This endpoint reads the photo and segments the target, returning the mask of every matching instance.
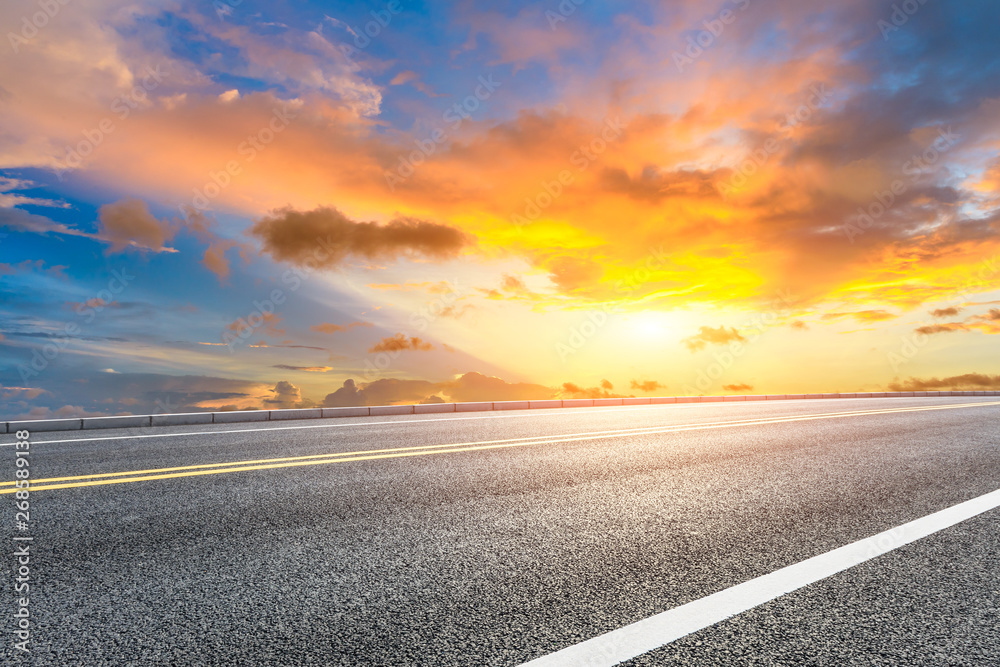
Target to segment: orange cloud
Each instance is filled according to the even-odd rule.
[[[844,312],[833,312],[824,314],[821,319],[827,321],[843,319],[849,317],[861,322],[877,322],[896,318],[898,316],[883,310],[864,310],[866,311]]]
[[[415,336],[409,338],[401,332],[393,336],[384,338],[368,350],[370,353],[387,352],[395,352],[407,350],[420,351],[428,351],[433,349],[432,345]]]
[[[971,316],[961,322],[953,322],[922,326],[914,330],[918,333],[930,335],[941,333],[978,330],[986,334],[1000,334],[1000,309],[992,308],[986,314]],[[958,309],[948,309],[957,312]]]
[[[944,171],[914,180],[886,214],[852,244],[843,234],[844,223],[900,177],[904,163],[934,142],[933,119],[865,87],[873,72],[843,55],[842,44],[812,29],[791,30],[790,57],[751,62],[731,60],[722,41],[695,65],[710,76],[676,76],[669,57],[704,11],[694,2],[653,8],[650,22],[619,14],[612,24],[626,36],[597,70],[575,71],[559,58],[593,45],[588,24],[574,15],[551,30],[543,8],[507,13],[464,8],[459,20],[468,27],[467,51],[488,47],[498,63],[558,65],[564,84],[548,106],[513,100],[510,107],[530,111],[466,122],[402,186],[389,192],[384,177],[420,136],[372,120],[382,107],[382,91],[321,32],[289,28],[266,34],[191,13],[193,24],[240,55],[242,74],[295,97],[295,120],[211,204],[253,217],[288,203],[305,217],[334,201],[345,210],[343,230],[356,230],[347,213],[385,220],[444,220],[458,234],[475,234],[488,257],[514,256],[549,274],[555,292],[544,305],[614,300],[626,308],[643,298],[669,305],[729,302],[750,305],[779,288],[802,285],[802,304],[851,298],[874,314],[890,306],[910,308],[961,290],[961,269],[998,250],[996,215],[964,220],[961,204],[970,194]],[[80,166],[92,180],[182,203],[215,170],[240,156],[233,148],[259,130],[282,100],[273,92],[227,94],[224,100],[196,65],[151,50],[133,31],[104,31],[108,16],[83,15],[73,30],[53,24],[36,40],[34,58],[4,65],[11,94],[4,114],[14,136],[26,138],[9,146],[11,164],[57,167],[83,127],[95,127],[122,86],[140,79],[148,61],[161,57],[175,82],[159,89]],[[395,242],[381,232],[376,240],[331,253],[332,266],[369,251],[386,260],[408,255],[436,261],[458,255],[467,243]],[[309,261],[315,229],[277,214],[282,224],[254,226],[271,256],[293,262]],[[616,289],[659,243],[672,248],[667,261],[625,296]],[[167,243],[169,231],[131,223],[115,228],[113,245]],[[993,133],[995,109],[984,102],[966,115],[969,145]],[[838,102],[809,109],[809,120],[789,127],[786,118],[807,103],[817,82],[828,86]],[[783,26],[813,26],[813,9],[780,2]],[[770,11],[743,15],[732,48],[774,18]],[[977,195],[996,193],[997,162],[991,162],[971,187]],[[203,263],[223,279],[229,274],[224,249],[210,245]],[[0,211],[0,215],[51,233],[59,227],[26,214]],[[874,14],[860,3],[846,3],[837,15],[868,23]],[[719,191],[749,163],[756,172],[730,196]],[[517,228],[510,219],[532,205],[537,211],[529,226]],[[391,79],[395,85],[419,81],[415,73],[404,70]],[[602,136],[609,121],[622,127],[610,141]],[[754,161],[770,139],[778,150]]]
[[[272,312],[266,312],[261,315],[259,321],[256,325],[247,319],[239,318],[227,325],[226,329],[237,335],[239,335],[248,328],[255,332],[260,331],[270,336],[282,336],[286,333],[285,329],[278,327],[284,318],[282,316]],[[267,347],[266,343],[258,342],[250,347]]]
[[[221,243],[216,243],[209,246],[206,250],[203,257],[203,265],[217,276],[220,280],[228,277],[230,272],[230,266],[225,254],[227,247]]]
[[[424,257],[439,260],[452,258],[472,242],[471,237],[456,228],[437,223],[409,218],[397,218],[383,225],[372,222],[355,222],[334,208],[322,207],[311,211],[299,212],[287,207],[261,219],[252,227],[251,232],[263,242],[265,251],[277,260],[323,268],[333,268],[341,265],[353,256],[370,260],[393,260],[403,257]]]
[[[411,70],[405,70],[398,73],[390,80],[389,85],[401,85],[411,83],[415,88],[429,97],[442,97],[443,95],[437,93],[429,86],[420,80],[418,74]]]
[[[645,393],[649,393],[666,388],[666,386],[657,381],[649,380],[651,381],[643,381],[631,380],[630,384],[630,388],[637,391],[641,391]]]
[[[469,372],[452,381],[441,383],[439,390],[452,400],[458,402],[492,401],[503,400],[539,400],[553,398],[554,392],[551,388],[536,384],[528,383],[510,383],[498,377],[485,375],[477,372]]]
[[[551,388],[529,383],[511,383],[497,377],[487,376],[477,372],[468,372],[453,380],[437,383],[421,380],[381,379],[358,386],[353,379],[346,380],[342,387],[325,397],[323,405],[329,407],[407,403],[444,402],[443,396],[447,397],[448,401],[459,402],[547,399],[553,397],[554,392]]]
[[[968,330],[966,326],[961,323],[948,323],[944,324],[939,324],[927,325],[919,327],[914,330],[918,333],[929,335],[959,331],[964,331]]]
[[[146,203],[138,199],[124,199],[117,202],[102,206],[99,211],[99,237],[111,243],[111,252],[120,251],[127,247],[131,247],[158,252],[171,251],[166,245],[176,234],[177,228],[175,224],[157,219],[150,213]]]
[[[347,331],[359,327],[370,327],[374,326],[371,322],[356,321],[344,325],[340,325],[332,323],[321,323],[310,327],[311,330],[323,333],[332,334]]]
[[[403,380],[388,378],[357,386],[353,379],[346,380],[341,388],[327,395],[323,402],[323,407],[344,407],[370,405],[388,405],[400,403],[419,403],[434,392],[435,384],[422,380]]]
[[[971,391],[1000,389],[1000,375],[990,375],[979,373],[970,373],[951,377],[922,379],[912,377],[904,381],[895,381],[888,385],[890,391],[904,392],[915,391]]]
[[[603,379],[598,387],[587,388],[581,387],[575,383],[567,382],[562,384],[562,395],[574,398],[622,398],[622,394],[612,393],[613,385],[610,381]]]
[[[307,407],[302,399],[300,389],[296,386],[287,381],[278,381],[271,391],[273,396],[263,401],[266,406],[281,409],[299,407]]]
[[[422,282],[392,283],[374,283],[366,285],[370,288],[383,291],[400,291],[404,292],[417,291],[425,291],[430,294],[442,294],[453,293],[457,291],[456,287],[451,283],[447,281],[439,281],[435,282],[427,281]]]
[[[42,395],[52,393],[40,388],[26,387],[7,387],[0,385],[0,399],[7,400],[15,399],[22,400],[32,400]],[[3,340],[2,335],[0,335],[0,340]]]
[[[116,302],[108,302],[101,298],[97,297],[93,297],[81,302],[66,302],[66,306],[74,310],[81,310],[85,308],[91,308],[96,309],[99,311],[106,307],[111,307],[120,305]]]
[[[706,326],[701,326],[698,334],[687,338],[682,341],[688,348],[692,352],[696,352],[705,348],[707,344],[718,345],[724,345],[734,341],[738,341],[742,342],[746,340],[735,328],[731,327],[727,329],[724,325],[714,328]]]
[[[328,366],[315,366],[309,367],[297,366],[282,364],[278,364],[273,366],[275,368],[305,372],[310,372],[325,373],[334,369]]]

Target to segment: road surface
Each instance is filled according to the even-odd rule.
[[[620,629],[699,600],[764,576],[885,532],[891,540],[899,526],[1000,490],[1000,399],[959,397],[695,404],[412,416],[31,434],[31,654],[13,649],[14,601],[6,599],[3,664],[68,665],[440,665],[612,664],[598,652],[584,662],[563,657],[570,648],[610,632],[617,647],[629,643]],[[838,572],[669,642],[623,663],[627,665],[1000,665],[1000,510],[991,509]],[[0,436],[8,546],[14,536],[14,435]],[[7,556],[4,587],[14,582],[16,559]]]

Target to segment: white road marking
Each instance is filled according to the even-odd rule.
[[[846,412],[763,418],[744,420],[647,427],[503,439],[339,452],[299,456],[182,466],[168,468],[97,473],[35,480],[38,490],[69,487],[78,485],[47,486],[49,482],[91,480],[87,485],[101,483],[92,481],[101,478],[118,478],[133,476],[128,481],[214,474],[252,470],[308,466],[353,461],[405,457],[539,445],[673,433],[690,431],[776,424],[879,414],[925,410],[953,409],[966,406],[928,406],[876,411]],[[0,494],[13,493],[15,482],[0,482],[0,487],[12,487],[8,489],[0,489]],[[157,473],[179,473],[158,476]],[[117,482],[105,480],[109,484]]]
[[[1000,489],[870,537],[847,545],[607,633],[526,663],[522,667],[610,667],[644,654],[789,593],[829,577],[920,539],[986,512],[1000,507]]]
[[[512,414],[481,416],[394,420],[385,421],[325,424],[315,424],[261,428],[143,434],[31,441],[33,445],[48,444],[179,437],[241,433],[262,433],[276,431],[360,427],[444,421],[452,421],[553,416],[571,416],[577,411],[586,413],[618,411],[645,410],[683,406],[718,406],[724,403],[705,403],[703,404],[666,404],[658,406],[611,406],[607,408],[587,408],[550,410],[544,409],[525,411],[526,414]],[[832,415],[843,416],[941,409],[949,409],[1000,405],[1000,402],[975,402],[956,404],[942,404],[831,413],[761,417],[724,423],[740,423],[771,419],[781,419],[787,417],[816,417]],[[15,442],[0,443],[0,447],[15,446]],[[665,428],[665,425],[644,428]]]
[[[646,410],[670,407],[694,407],[719,405],[715,403],[691,403],[689,404],[672,404],[632,406],[602,406],[594,407],[512,410],[510,414],[473,415],[465,417],[429,417],[418,419],[403,419],[372,422],[357,422],[287,426],[276,426],[260,428],[174,433],[142,434],[122,436],[104,436],[89,438],[72,438],[59,440],[33,441],[32,444],[50,444],[57,443],[171,437],[233,433],[243,433],[306,429],[358,427],[444,421],[485,420],[492,419],[555,416],[571,415],[576,412],[598,412]],[[365,417],[348,417],[344,418],[321,418],[322,420],[331,419],[365,419]],[[0,446],[10,446],[15,443],[2,443]],[[159,428],[172,428],[176,426],[167,425]],[[261,423],[274,424],[273,420]],[[157,427],[134,427],[143,429]],[[71,432],[81,432],[79,428]],[[181,429],[186,425],[178,425]]]

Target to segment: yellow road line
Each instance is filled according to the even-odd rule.
[[[792,415],[785,417],[766,417],[718,422],[708,422],[667,426],[662,425],[556,435],[552,436],[538,436],[481,441],[368,450],[360,450],[323,454],[273,458],[209,464],[204,464],[140,470],[38,479],[34,483],[48,483],[133,475],[138,475],[262,464],[355,456],[394,452],[455,448],[479,445],[520,442],[531,445],[533,441],[547,442],[552,438],[565,438],[641,434],[647,432],[657,433],[688,427],[711,427],[723,425],[750,425],[758,423],[777,423],[791,419],[866,415],[937,408],[908,407],[877,410],[818,413],[797,417]],[[980,403],[945,406],[950,408],[974,406]],[[16,482],[0,482],[0,486],[13,486]]]
[[[273,426],[278,422],[262,422],[267,427],[257,428],[202,431],[192,431],[172,433],[132,433],[128,435],[70,438],[50,440],[34,440],[32,444],[55,444],[123,440],[135,440],[245,433],[258,434],[294,430],[335,429],[339,428],[350,429],[384,426],[391,427],[414,423],[452,422],[473,420],[485,422],[506,419],[558,417],[575,416],[575,412],[585,412],[590,415],[614,412],[620,414],[633,411],[655,412],[667,408],[709,408],[724,405],[757,405],[752,401],[723,403],[719,402],[639,405],[635,406],[605,406],[576,410],[572,409],[538,410],[517,410],[500,414],[493,412],[476,416],[449,416],[437,419],[426,414],[417,419],[397,419],[382,421],[351,422],[339,423],[297,424],[293,426]],[[0,447],[13,446],[14,443],[0,443]],[[792,403],[801,402],[808,399],[794,399]],[[313,420],[340,422],[336,419]],[[225,424],[214,424],[221,427]]]
[[[260,470],[405,457],[517,447],[540,444],[550,444],[657,434],[830,419],[842,417],[989,406],[1000,405],[1000,401],[967,404],[819,414],[661,427],[648,427],[636,429],[501,440],[407,447],[381,450],[364,450],[351,452],[200,465],[33,480],[29,490],[36,491],[104,485],[217,474],[250,470]],[[0,489],[0,494],[15,493],[16,488]],[[15,484],[8,481],[5,486]]]
[[[273,458],[232,462],[183,466],[168,468],[153,469],[40,479],[35,483],[65,481],[131,475],[213,468],[220,467],[296,461],[331,458],[350,457],[358,455],[416,450],[451,448],[475,445],[514,442],[528,444],[534,444],[530,441],[544,441],[552,437],[561,437],[595,435],[604,436],[614,434],[638,434],[650,429],[663,429],[663,426],[572,434],[566,434],[558,436],[536,436],[532,437],[444,444],[342,452],[323,454]],[[0,486],[10,486],[16,482],[0,482]]]

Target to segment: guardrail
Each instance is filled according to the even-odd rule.
[[[55,431],[233,423],[309,419],[510,410],[692,403],[819,399],[927,397],[1000,396],[1000,391],[949,391],[945,392],[894,392],[761,395],[689,396],[642,398],[620,398],[512,401],[417,404],[404,405],[208,412],[149,415],[109,416],[46,420],[13,420],[1,422],[4,434],[23,429],[34,431]]]

